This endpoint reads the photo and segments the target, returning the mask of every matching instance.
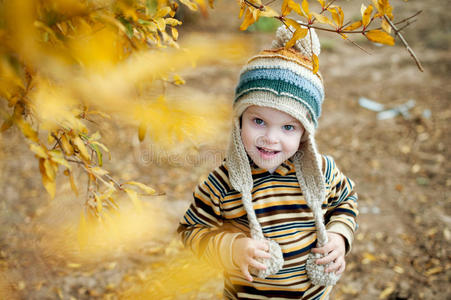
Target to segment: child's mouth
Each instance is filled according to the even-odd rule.
[[[280,152],[281,151],[277,151],[266,149],[261,147],[257,147],[257,148],[262,155],[267,156],[272,156]]]

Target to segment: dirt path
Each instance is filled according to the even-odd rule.
[[[353,249],[347,260],[347,270],[334,292],[334,299],[451,299],[451,203],[448,194],[451,184],[450,145],[449,126],[451,115],[449,100],[451,95],[450,74],[451,57],[447,40],[429,28],[439,21],[446,32],[449,13],[437,11],[438,1],[432,1],[424,14],[435,13],[436,19],[417,23],[419,32],[411,35],[414,48],[425,65],[425,72],[420,74],[405,51],[398,47],[379,47],[363,44],[373,53],[370,57],[351,45],[326,35],[322,37],[323,51],[320,57],[320,69],[325,79],[326,97],[317,137],[320,151],[333,156],[342,170],[356,182],[360,207],[359,228]],[[206,175],[223,157],[228,136],[228,127],[218,128],[215,140],[199,146],[199,151],[183,157],[168,153],[157,161],[146,155],[153,149],[147,144],[137,144],[134,130],[105,123],[105,137],[107,145],[116,145],[112,156],[118,162],[110,166],[111,172],[126,180],[136,178],[166,192],[166,198],[158,202],[151,200],[146,202],[143,216],[145,227],[136,238],[139,242],[116,246],[105,253],[80,260],[74,247],[81,200],[73,196],[67,183],[63,179],[59,186],[57,202],[49,203],[38,175],[37,164],[15,131],[0,135],[0,187],[4,196],[0,206],[0,298],[11,299],[146,299],[153,295],[158,298],[201,299],[219,299],[221,292],[221,276],[204,266],[193,268],[197,263],[183,253],[175,233],[178,219],[190,201],[192,190],[199,178]],[[181,94],[201,95],[224,104],[231,100],[240,65],[224,64],[200,67],[183,75],[188,84]],[[390,109],[411,99],[416,101],[409,120],[400,116],[387,120],[377,120],[376,113],[360,107],[357,101],[361,96],[380,102]],[[236,35],[236,23],[224,21],[219,13],[209,20],[188,29],[193,32],[206,27],[213,20],[223,25],[210,32],[201,31],[204,37],[219,38]],[[255,33],[245,36],[258,49],[270,44],[273,35]],[[423,7],[424,3],[410,1],[412,10]],[[69,244],[55,242],[64,237],[74,242]],[[49,248],[49,240],[57,247]]]

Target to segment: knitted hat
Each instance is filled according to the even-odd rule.
[[[297,41],[294,47],[286,50],[284,46],[293,34],[284,26],[280,26],[276,34],[276,39],[273,43],[273,49],[263,51],[251,58],[241,71],[239,83],[236,88],[236,94],[234,104],[234,116],[231,140],[226,159],[231,185],[242,194],[242,201],[248,217],[251,237],[258,240],[269,240],[271,258],[260,260],[266,266],[266,270],[253,270],[260,279],[275,274],[282,268],[284,262],[282,251],[278,243],[265,237],[252,205],[252,195],[253,181],[249,159],[241,139],[240,124],[240,117],[249,106],[255,105],[277,109],[290,115],[302,123],[305,130],[299,149],[293,157],[297,177],[305,199],[314,216],[319,247],[327,243],[327,236],[321,208],[322,203],[325,198],[325,187],[324,180],[321,170],[321,158],[318,153],[314,139],[314,135],[324,98],[324,91],[321,74],[313,74],[312,63],[310,59],[312,52],[318,56],[320,52],[320,44],[314,29],[311,29],[305,38]],[[307,261],[307,272],[314,285],[333,285],[338,280],[338,276],[333,273],[324,273],[325,265],[316,265],[314,261],[322,255],[311,253]]]

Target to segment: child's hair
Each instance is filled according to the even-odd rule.
[[[314,136],[321,110],[321,106],[324,99],[324,88],[320,73],[313,74],[312,54],[319,55],[320,51],[320,44],[314,29],[310,29],[306,37],[296,42],[293,48],[288,49],[284,47],[291,38],[294,28],[287,29],[284,25],[277,30],[275,42],[272,49],[264,50],[250,59],[242,69],[237,87],[233,106],[234,110],[234,118],[231,139],[226,159],[230,182],[234,189],[242,193],[242,201],[248,217],[251,237],[258,240],[265,239],[262,230],[252,206],[252,198],[251,193],[253,185],[250,163],[241,139],[240,130],[240,118],[242,114],[249,106],[255,105],[277,109],[290,115],[301,122],[304,127],[306,138],[301,144],[298,151],[292,158],[296,171],[296,175],[307,203],[314,215],[319,245],[323,245],[328,242],[321,209],[321,205],[325,196],[325,185],[323,176],[321,172],[321,159],[316,147]],[[263,278],[276,273],[282,268],[283,258],[280,246],[273,240],[269,239],[271,259],[263,260],[267,268],[257,272],[258,277]],[[333,273],[325,273],[315,267],[308,270],[309,276],[314,284],[327,285],[335,284],[338,277]]]

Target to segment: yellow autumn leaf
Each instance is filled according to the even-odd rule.
[[[47,159],[48,158],[47,149],[41,145],[34,144],[30,144],[30,150],[35,153],[38,157],[45,159]]]
[[[182,22],[174,18],[166,18],[165,21],[167,25],[173,26],[177,26],[182,24]]]
[[[78,195],[78,189],[75,183],[72,173],[69,169],[68,169],[64,171],[64,174],[69,177],[70,182],[71,186],[71,188],[77,197]]]
[[[263,17],[275,17],[280,15],[274,10],[270,7],[269,6],[265,6],[263,11],[260,12],[260,16]]]
[[[99,176],[101,176],[105,175],[109,173],[108,171],[102,168],[98,167],[93,167],[88,169],[90,170],[94,173]]]
[[[0,129],[0,132],[3,132],[10,128],[14,123],[12,118],[8,118],[8,119],[4,121]]]
[[[369,264],[369,263],[377,260],[377,258],[372,254],[368,252],[367,252],[363,253],[362,265],[363,264]]]
[[[308,17],[310,20],[310,15],[311,17],[309,10],[309,5],[307,0],[303,0],[302,5],[302,9],[304,13],[304,16]]]
[[[302,16],[307,17],[307,16],[302,9],[299,3],[294,2],[296,1],[290,0],[288,2],[288,4],[289,8],[297,13],[298,15]]]
[[[247,9],[247,5],[243,4],[245,3],[243,2],[240,7],[239,17],[238,17],[240,20]]]
[[[291,11],[292,10],[289,5],[290,0],[284,0],[282,4],[281,13],[283,17],[284,15],[284,17],[288,15]]]
[[[90,160],[90,156],[86,147],[84,143],[80,137],[78,136],[76,136],[73,140],[73,142],[78,149],[81,155],[84,160],[88,161]]]
[[[21,130],[25,137],[32,141],[36,143],[39,143],[39,140],[37,132],[33,129],[29,123],[27,122],[20,116],[15,120],[20,130]]]
[[[52,150],[49,152],[52,161],[66,167],[67,169],[71,169],[71,167],[67,160],[64,157],[62,153],[58,150]]]
[[[174,40],[176,41],[178,38],[178,30],[176,28],[172,27],[171,29],[171,33]]]
[[[379,299],[385,299],[394,292],[395,288],[395,287],[391,285],[389,286],[382,291],[379,296]]]
[[[384,19],[383,19],[381,23],[382,29],[389,34],[391,33],[391,29],[392,29],[388,22]]]
[[[46,173],[46,169],[44,165],[44,162],[47,160],[41,159],[39,161],[39,169],[41,174],[43,185],[46,190],[49,194],[52,200],[54,198],[56,190],[56,186],[55,181],[50,179],[47,175]]]
[[[317,55],[313,53],[312,56],[313,72],[315,75],[318,71],[319,67],[319,61]]]
[[[164,32],[165,30],[166,24],[165,19],[161,18],[158,18],[156,19],[155,20],[158,30],[161,32]]]
[[[97,141],[91,141],[90,143],[94,145],[97,145],[101,147],[104,151],[109,153],[109,149],[103,144]]]
[[[359,20],[344,28],[343,31],[352,31],[362,26],[362,22],[363,21]]]
[[[319,21],[321,23],[330,25],[334,27],[335,27],[335,24],[329,19],[325,16],[323,15],[318,14],[318,13],[313,12],[311,13],[315,18],[315,19]]]
[[[180,0],[180,2],[186,6],[191,10],[193,11],[197,11],[198,7],[197,8],[197,4],[189,0]]]
[[[245,11],[247,12],[246,13],[242,23],[240,26],[240,30],[244,31],[245,30],[252,24],[256,21],[255,20],[253,16],[253,12],[249,9]]]
[[[171,12],[171,8],[167,6],[160,8],[156,13],[153,18],[155,19],[164,17],[170,13]]]
[[[142,211],[142,205],[141,201],[138,197],[138,195],[136,192],[136,191],[129,189],[124,189],[124,190],[127,194],[135,207],[138,211]]]
[[[325,3],[324,0],[318,0],[318,1],[320,4],[323,9],[325,7]]]
[[[287,18],[285,21],[288,25],[294,27],[295,30],[299,29],[301,26],[296,20]]]
[[[150,195],[155,194],[156,191],[152,188],[142,183],[134,181],[129,181],[123,184],[126,184],[133,185],[138,187],[144,191],[145,193],[150,194]]]
[[[367,7],[362,3],[361,6],[360,11],[362,16],[362,18]]]
[[[378,0],[378,4],[380,5],[381,13],[383,16],[384,14],[387,15],[392,21],[393,17],[392,10],[392,6],[390,5],[389,0]]]
[[[72,146],[69,142],[66,136],[66,134],[63,134],[60,139],[60,140],[64,153],[69,156],[73,155],[74,151],[73,147]]]
[[[426,273],[423,273],[427,276],[431,276],[432,275],[437,274],[444,271],[443,267],[442,266],[439,266],[431,268],[424,272]]]
[[[288,49],[294,46],[297,41],[298,40],[303,38],[307,35],[308,31],[308,29],[306,28],[299,27],[294,33],[292,37],[287,43],[285,47],[286,48]]]
[[[338,27],[342,27],[344,19],[344,14],[342,8],[339,6],[334,6],[336,5],[329,7],[329,11],[332,15],[332,17],[334,21],[337,25]]]
[[[138,137],[140,142],[142,142],[145,138],[147,130],[147,123],[145,122],[141,122],[138,129]]]
[[[72,268],[80,268],[81,266],[81,264],[77,263],[67,263],[67,267]]]
[[[174,74],[173,79],[174,84],[178,85],[182,85],[185,84],[185,80],[178,75],[179,74]]]
[[[385,32],[380,30],[370,30],[364,35],[368,38],[367,39],[373,42],[378,43],[384,44],[392,46],[395,44],[394,38],[392,36]]]
[[[47,176],[50,180],[54,181],[56,176],[56,173],[51,161],[48,159],[44,159],[43,165],[44,165],[45,172]]]
[[[372,3],[374,7],[375,7],[378,12],[382,12],[382,9],[379,1],[377,0],[372,0]]]
[[[49,194],[52,200],[55,196],[56,190],[56,185],[55,181],[48,178],[47,176],[43,175],[42,177],[42,181],[44,186],[46,190]]]
[[[373,6],[371,5],[369,5],[364,11],[362,17],[362,23],[364,27],[367,27],[371,19],[371,15],[373,10]]]
[[[103,205],[101,200],[95,192],[94,195],[94,196],[96,204],[96,208],[98,213],[101,213],[103,208]]]

